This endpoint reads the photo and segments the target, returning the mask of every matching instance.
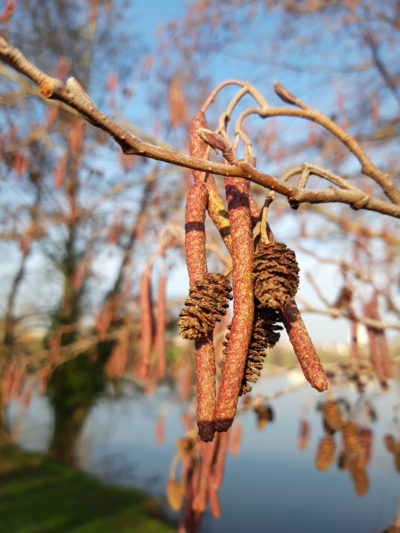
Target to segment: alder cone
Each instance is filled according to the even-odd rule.
[[[334,439],[332,435],[326,434],[320,441],[317,451],[315,464],[317,469],[322,470],[326,470],[330,467],[334,460],[336,451]]]
[[[298,273],[299,269],[294,252],[281,242],[275,242],[267,244],[261,243],[258,247],[254,260],[254,265],[253,269],[255,289],[255,295],[261,306],[274,309],[282,309],[289,301],[293,299],[298,289],[299,279]]]
[[[239,395],[244,395],[252,390],[252,386],[249,382],[255,383],[260,376],[266,354],[266,349],[273,347],[278,341],[280,337],[280,331],[284,328],[276,323],[281,319],[279,310],[268,308],[262,308],[256,307],[254,324],[248,352],[245,369],[240,391]]]
[[[325,426],[328,430],[333,432],[341,429],[343,423],[343,419],[341,411],[339,405],[334,400],[330,400],[325,402],[322,409],[323,415],[323,421]]]
[[[189,295],[180,314],[179,324],[180,334],[183,338],[194,340],[206,335],[212,331],[216,323],[224,316],[229,305],[228,300],[232,299],[230,282],[226,276],[222,274],[206,274],[204,279],[196,281],[193,288],[189,290]]]

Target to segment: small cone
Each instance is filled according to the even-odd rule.
[[[299,282],[299,278],[298,274],[299,270],[294,252],[288,248],[284,243],[278,242],[266,244],[261,243],[258,247],[254,260],[254,265],[253,269],[255,288],[255,295],[261,306],[274,309],[282,309],[289,301],[293,299],[297,291]]]
[[[266,354],[266,349],[273,347],[278,341],[280,337],[280,331],[282,327],[276,323],[280,320],[280,314],[277,310],[256,308],[253,330],[248,352],[244,374],[239,395],[245,394],[252,390],[252,386],[249,382],[255,383],[261,374]]]
[[[216,323],[224,316],[229,305],[228,300],[232,299],[231,292],[231,286],[227,277],[222,274],[206,274],[203,280],[195,281],[194,288],[189,291],[189,295],[180,314],[179,324],[180,334],[183,338],[195,340],[196,339],[205,336],[212,331]]]

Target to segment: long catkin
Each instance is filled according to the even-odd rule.
[[[229,216],[232,248],[233,273],[232,271],[234,302],[231,329],[222,370],[222,380],[218,395],[215,417],[215,426],[218,431],[226,431],[231,425],[235,415],[252,331],[254,314],[254,298],[252,272],[253,266],[253,247],[251,215],[249,205],[249,182],[241,178],[227,177],[225,181],[225,185]]]
[[[164,258],[163,268],[158,287],[158,295],[156,319],[155,346],[157,357],[157,378],[164,378],[166,371],[166,341],[165,337],[166,317],[166,297],[167,275],[166,261]]]
[[[189,277],[190,288],[194,287],[195,282],[203,279],[207,273],[207,269],[205,241],[205,218],[208,195],[206,185],[200,181],[192,185],[187,198],[185,218],[185,244],[186,260]],[[213,343],[213,337],[212,332],[195,340],[196,358],[197,390],[197,422],[200,438],[204,441],[212,441],[214,434],[214,425],[213,421],[215,404],[215,359]]]
[[[299,362],[305,377],[312,387],[321,392],[327,389],[328,385],[326,375],[301,316],[294,299],[281,310],[282,317],[282,321],[288,334],[289,338]]]
[[[138,371],[139,376],[143,378],[147,378],[149,373],[151,361],[151,354],[153,339],[153,317],[152,306],[151,283],[151,275],[153,260],[152,256],[148,261],[140,280],[140,309],[141,313],[140,317],[141,337],[141,344],[140,359]]]

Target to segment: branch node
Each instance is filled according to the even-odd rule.
[[[370,195],[366,193],[357,201],[351,205],[351,208],[355,210],[359,210],[363,208],[367,205],[371,198],[371,195]]]

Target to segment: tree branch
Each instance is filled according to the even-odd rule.
[[[96,108],[90,98],[78,84],[72,77],[64,84],[58,79],[49,76],[35,66],[17,49],[11,46],[4,38],[0,37],[0,58],[11,67],[25,75],[39,86],[39,93],[42,97],[61,101],[80,113],[89,122],[111,135],[126,154],[135,154],[180,166],[218,175],[244,178],[287,197],[291,204],[310,203],[325,203],[338,202],[347,204],[356,209],[365,209],[400,218],[400,198],[400,191],[395,188],[388,175],[376,168],[368,158],[356,140],[323,114],[306,106],[297,99],[295,105],[301,105],[302,109],[280,108],[250,108],[240,116],[239,122],[252,113],[263,117],[283,115],[307,118],[321,124],[339,138],[354,154],[362,165],[362,171],[380,184],[385,193],[393,202],[388,202],[369,195],[360,189],[347,187],[343,189],[331,187],[320,189],[299,189],[255,168],[245,161],[238,161],[234,164],[219,163],[193,157],[159,146],[145,142],[129,132]]]

